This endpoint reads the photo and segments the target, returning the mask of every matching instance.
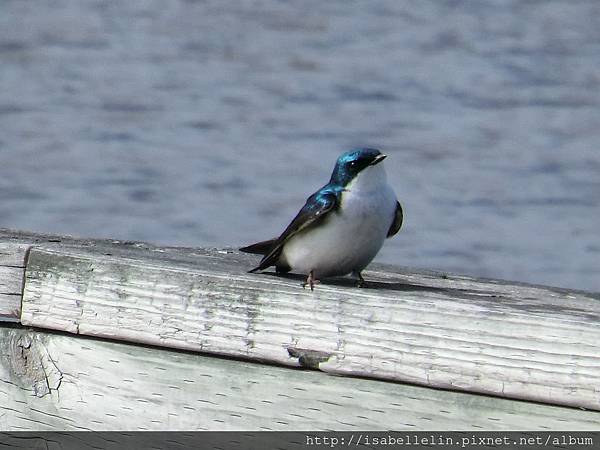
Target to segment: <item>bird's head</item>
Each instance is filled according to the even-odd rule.
[[[331,177],[330,182],[342,187],[348,186],[351,182],[367,172],[373,172],[373,176],[380,176],[372,170],[367,170],[381,163],[387,157],[378,150],[371,148],[361,148],[348,151],[340,156],[337,161]],[[383,181],[385,181],[385,175],[383,175]]]

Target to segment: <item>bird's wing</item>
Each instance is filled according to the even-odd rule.
[[[400,229],[402,225],[403,221],[403,211],[401,206],[399,202],[397,201],[396,209],[395,212],[394,219],[388,231],[387,236],[388,238],[394,236]]]
[[[277,238],[263,241],[240,248],[239,250],[246,253],[258,254],[265,255],[270,252],[273,247],[277,242]]]
[[[320,222],[330,212],[336,208],[339,203],[338,194],[334,191],[326,191],[320,190],[309,197],[303,207],[281,235],[277,239],[268,253],[262,259],[258,267],[254,268],[249,272],[254,272],[266,269],[268,267],[276,264],[282,250],[283,246],[287,240],[299,232]]]

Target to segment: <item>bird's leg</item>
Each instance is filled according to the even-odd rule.
[[[361,288],[365,286],[365,281],[360,272],[354,272],[354,274],[357,278],[356,287]]]
[[[302,285],[303,289],[304,287],[305,289],[308,284],[310,287],[311,291],[313,291],[315,285],[320,283],[320,281],[315,278],[314,272],[315,271],[311,270],[308,275],[307,279],[306,280]]]

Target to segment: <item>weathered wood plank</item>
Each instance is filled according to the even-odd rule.
[[[21,297],[23,288],[25,264],[26,253],[31,245],[18,242],[6,242],[0,241],[0,321],[17,321],[20,316]]]
[[[21,306],[21,300],[22,298],[20,294],[8,294],[0,293],[0,322],[17,322],[19,321]]]
[[[24,275],[24,267],[0,266],[0,293],[7,294],[20,294],[22,290],[23,281]]]
[[[273,362],[288,365],[307,365],[329,373],[378,378],[600,410],[600,304],[597,294],[424,272],[408,272],[380,266],[367,273],[369,289],[355,289],[347,279],[322,284],[313,292],[299,288],[300,278],[246,274],[252,260],[235,252],[127,246],[101,243],[79,247],[74,243],[70,246],[32,248],[28,262],[21,320],[24,324],[76,333]]]
[[[542,405],[365,379],[326,376],[314,371],[298,370],[106,341],[16,328],[0,327],[0,430],[295,430],[302,429],[325,430],[416,430],[522,430],[547,429],[596,430],[600,428],[600,413],[561,407]]]

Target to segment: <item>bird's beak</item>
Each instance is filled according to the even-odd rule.
[[[379,154],[381,155],[376,156],[373,160],[370,165],[375,165],[383,161],[387,156],[388,155],[383,154]]]

